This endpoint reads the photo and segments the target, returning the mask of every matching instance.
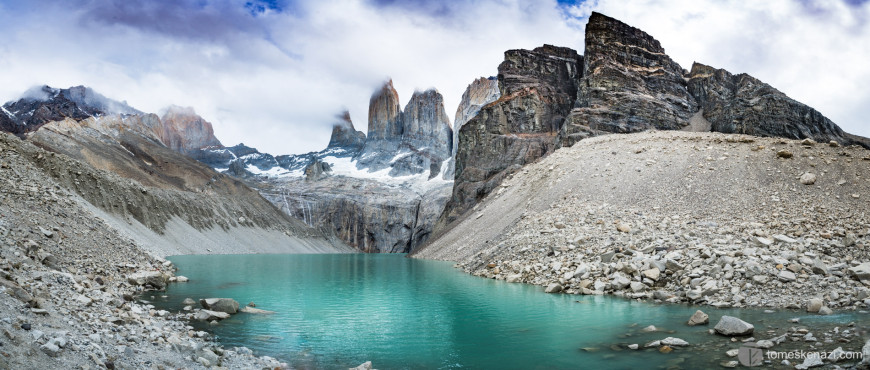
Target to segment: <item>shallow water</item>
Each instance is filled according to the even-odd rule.
[[[693,368],[717,366],[728,359],[723,353],[740,345],[706,332],[724,314],[740,317],[756,326],[756,338],[762,339],[782,333],[791,326],[787,319],[801,316],[801,324],[816,328],[868,322],[867,314],[854,313],[818,316],[786,311],[766,313],[760,310],[719,310],[709,307],[701,308],[710,315],[711,326],[690,327],[684,324],[698,307],[652,304],[617,298],[542,293],[543,288],[473,277],[453,268],[451,263],[410,259],[400,255],[368,254],[336,255],[235,255],[179,256],[169,258],[191,282],[171,285],[164,297],[145,295],[156,307],[178,311],[184,298],[229,297],[243,304],[254,301],[258,308],[275,311],[273,315],[237,314],[215,326],[197,324],[199,328],[213,332],[225,346],[246,346],[260,355],[270,355],[299,368],[347,368],[371,360],[377,369],[424,368],[475,368],[534,369],[587,368]],[[635,351],[624,349],[629,343],[641,344],[670,336],[683,338],[693,345],[663,355],[654,349]],[[642,333],[640,329],[651,324],[668,332]],[[782,347],[811,350],[806,343],[799,342]],[[821,348],[829,351],[843,344],[821,344]]]

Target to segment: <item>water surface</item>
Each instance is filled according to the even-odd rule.
[[[410,259],[400,255],[368,254],[336,255],[231,255],[179,256],[169,258],[191,282],[171,285],[165,296],[145,296],[158,307],[179,311],[183,298],[229,297],[244,305],[252,301],[260,308],[277,312],[272,315],[238,314],[216,326],[197,324],[199,328],[213,332],[225,346],[246,346],[260,355],[270,355],[299,368],[344,369],[371,360],[377,369],[458,368],[549,369],[574,368],[692,368],[716,366],[727,359],[723,352],[739,345],[706,332],[724,314],[737,316],[756,325],[756,338],[769,338],[766,329],[781,333],[790,326],[786,319],[800,316],[803,324],[831,326],[867,320],[867,314],[839,314],[825,317],[785,311],[771,314],[756,310],[719,310],[708,307],[702,309],[711,316],[711,326],[689,327],[684,324],[698,307],[653,304],[612,297],[545,294],[540,287],[473,277],[453,268],[451,263]],[[644,343],[669,336],[680,337],[693,345],[666,355],[653,350],[633,351],[624,348],[630,343]],[[649,324],[670,332],[644,333],[639,330]]]

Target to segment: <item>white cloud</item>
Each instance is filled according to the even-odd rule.
[[[83,84],[142,110],[156,112],[168,104],[189,105],[215,124],[216,134],[227,145],[242,142],[273,154],[296,153],[322,149],[326,145],[335,113],[346,106],[357,128],[365,131],[369,95],[384,80],[391,76],[404,104],[415,89],[435,87],[445,96],[446,110],[451,118],[467,84],[477,77],[494,75],[506,49],[535,47],[547,43],[582,50],[584,18],[592,8],[644,30],[660,40],[671,56],[687,69],[694,60],[739,73],[745,71],[820,111],[851,132],[870,136],[864,117],[870,113],[870,83],[870,64],[864,62],[870,54],[867,6],[853,7],[840,2],[740,1],[598,1],[570,9],[576,17],[568,17],[555,1],[488,0],[466,3],[448,1],[382,5],[356,0],[323,1],[309,0],[286,5],[283,12],[269,11],[254,18],[241,0],[138,2],[87,0],[8,3],[0,0],[0,72],[4,77],[0,89],[0,100],[13,100],[33,85],[44,84],[60,87]]]

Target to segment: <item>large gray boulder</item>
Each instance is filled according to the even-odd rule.
[[[732,316],[722,316],[720,320],[714,328],[715,332],[721,335],[728,336],[742,336],[752,334],[754,330],[754,326],[751,324]]]
[[[705,325],[709,323],[709,315],[708,315],[700,310],[697,310],[691,317],[688,322],[688,325],[691,326],[701,325]]]
[[[204,309],[231,314],[236,314],[239,310],[239,303],[233,299],[227,298],[209,298],[205,299],[201,299],[200,303]]]
[[[864,262],[857,266],[847,269],[848,273],[853,277],[858,280],[870,280],[870,262]]]
[[[150,287],[158,290],[162,290],[166,287],[168,280],[168,276],[160,271],[141,271],[143,272],[138,272],[128,275],[128,283],[135,286],[141,286]]]

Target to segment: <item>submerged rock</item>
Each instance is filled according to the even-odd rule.
[[[373,366],[371,361],[366,361],[365,363],[361,364],[358,366],[353,368],[349,368],[349,370],[371,370],[373,369],[372,365]]]
[[[229,318],[230,314],[223,312],[214,311],[208,310],[200,310],[195,314],[194,319],[202,321],[208,321],[221,320]]]
[[[248,313],[253,314],[274,314],[275,312],[273,311],[265,310],[252,307],[248,306],[241,308],[240,312]]]

